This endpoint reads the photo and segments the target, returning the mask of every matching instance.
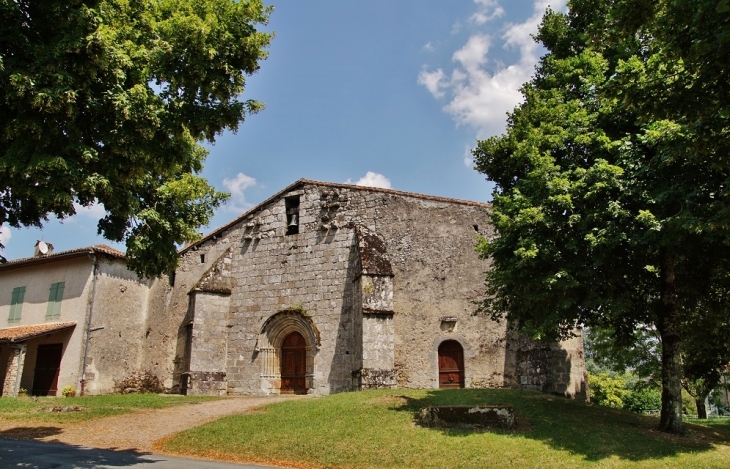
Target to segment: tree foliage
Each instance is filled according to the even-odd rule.
[[[199,174],[207,153],[199,142],[210,141],[227,128],[235,131],[246,115],[260,111],[262,104],[253,100],[241,100],[246,76],[257,71],[272,35],[255,30],[257,25],[267,23],[271,9],[258,0],[51,0],[40,2],[25,0],[0,0],[0,222],[15,226],[41,226],[51,215],[61,219],[74,215],[77,207],[102,203],[107,215],[98,222],[98,232],[108,239],[126,243],[129,266],[142,275],[154,276],[172,269],[177,263],[176,244],[198,237],[197,228],[207,223],[213,211],[228,195],[214,190]]]
[[[730,351],[726,344],[730,342],[730,332],[727,318],[711,318],[712,311],[703,311],[702,314],[683,313],[681,318],[682,322],[683,339],[681,345],[682,376],[681,385],[687,394],[692,397],[698,418],[707,418],[705,400],[712,391],[720,388],[723,369],[717,364],[730,363]],[[596,327],[584,331],[586,347],[586,357],[597,366],[615,373],[630,373],[638,377],[644,388],[661,387],[661,344],[659,335],[655,329],[646,325],[638,325],[630,336],[617,340],[611,329]],[[624,399],[624,408],[634,411],[637,406],[632,399],[643,402],[644,398],[635,394],[634,386],[629,386],[632,390],[628,401]],[[659,405],[650,408],[657,409]],[[712,328],[706,329],[709,324]]]
[[[639,387],[628,392],[623,398],[623,409],[638,413],[644,413],[660,409],[661,405],[661,395],[660,391],[654,388]]]
[[[621,0],[574,0],[565,14],[548,10],[535,38],[547,49],[532,80],[523,86],[524,102],[509,115],[507,134],[479,142],[474,152],[476,167],[495,183],[492,218],[499,237],[481,242],[477,249],[494,264],[487,274],[487,295],[482,308],[497,317],[506,317],[536,337],[559,338],[581,325],[608,329],[617,340],[629,341],[638,327],[651,326],[658,334],[661,346],[662,411],[660,429],[681,433],[681,342],[688,330],[698,327],[714,338],[714,332],[727,324],[727,305],[730,227],[728,144],[728,94],[715,95],[729,85],[725,68],[729,62],[709,63],[726,55],[730,17],[724,0],[636,2]],[[719,368],[721,357],[715,346],[705,362]]]
[[[591,391],[591,401],[599,405],[619,409],[624,408],[624,400],[629,393],[626,387],[626,382],[621,376],[614,376],[604,373],[589,374],[589,387]]]

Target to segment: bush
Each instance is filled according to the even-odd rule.
[[[644,413],[651,410],[661,410],[661,391],[654,389],[650,389],[642,388],[640,389],[635,389],[630,391],[623,397],[624,409],[638,413]]]
[[[589,384],[591,401],[599,405],[614,408],[621,408],[624,406],[623,399],[628,392],[626,389],[626,380],[619,376],[613,377],[606,373],[598,373],[596,374],[589,374]]]
[[[136,371],[131,373],[124,378],[114,381],[115,387],[115,393],[125,394],[136,393],[160,393],[164,392],[164,387],[158,377],[149,371]]]
[[[682,389],[682,410],[684,414],[691,415],[697,415],[697,408],[695,399],[684,389]]]

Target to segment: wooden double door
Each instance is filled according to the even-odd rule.
[[[438,351],[439,379],[439,388],[464,388],[464,357],[463,348],[457,341],[451,340],[447,340],[440,344]]]
[[[280,392],[283,394],[306,394],[307,390],[306,383],[307,359],[306,341],[300,333],[296,332],[291,332],[283,341],[281,352],[281,385]]]
[[[63,349],[63,344],[60,343],[56,344],[46,344],[38,346],[34,374],[33,384],[31,394],[38,396],[56,396],[57,392],[58,380]]]

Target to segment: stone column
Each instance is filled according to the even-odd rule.
[[[368,275],[361,275],[360,286],[362,294],[362,308],[360,308],[362,316],[362,366],[359,372],[360,389],[394,388],[396,384],[394,364],[393,290],[392,285],[392,277],[388,276]]]
[[[10,357],[8,361],[6,376],[4,381],[2,397],[17,397],[19,391],[26,352],[27,344],[13,344],[10,346],[11,350]]]
[[[190,348],[190,362],[188,372],[189,380],[186,395],[201,395],[224,396],[227,391],[226,364],[228,333],[228,320],[230,304],[230,293],[222,293],[202,291],[195,291],[190,293],[194,296],[194,312],[193,327]]]
[[[396,386],[394,358],[393,295],[393,270],[387,254],[386,244],[383,237],[363,227],[357,227],[356,232],[361,269],[360,276],[355,282],[354,300],[359,303],[354,307],[358,329],[361,334],[360,361],[361,367],[352,374],[361,389],[393,388]]]

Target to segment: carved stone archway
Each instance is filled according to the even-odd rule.
[[[314,357],[321,343],[319,332],[310,317],[300,310],[283,310],[269,317],[263,325],[259,334],[255,350],[257,358],[260,362],[261,376],[261,390],[267,394],[279,394],[281,389],[281,372],[282,346],[286,337],[293,332],[299,333],[305,339],[306,361],[305,386],[310,393],[314,386]]]

